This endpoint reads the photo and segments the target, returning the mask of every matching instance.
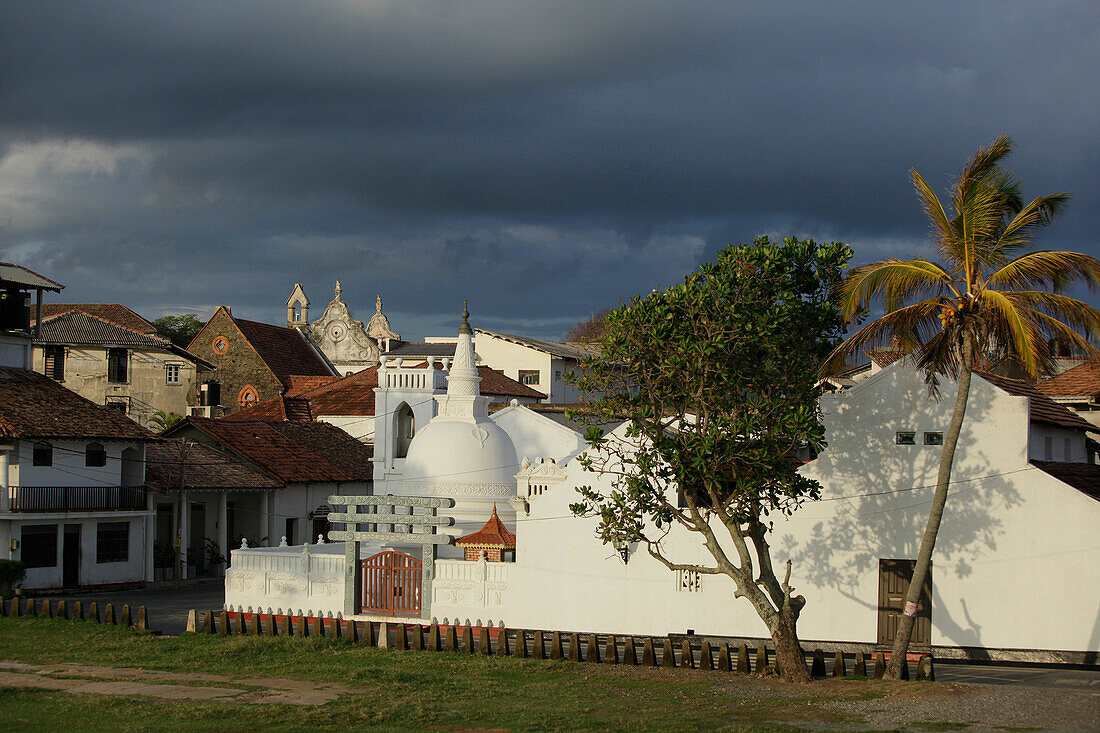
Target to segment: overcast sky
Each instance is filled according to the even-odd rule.
[[[122,302],[148,317],[189,310],[205,320],[219,303],[238,315],[280,324],[293,283],[302,281],[318,318],[337,278],[356,317],[367,320],[380,293],[394,329],[407,338],[453,333],[463,299],[469,299],[474,325],[553,339],[590,312],[679,279],[720,246],[765,234],[848,241],[859,261],[932,252],[907,171],[915,167],[942,191],[974,151],[1005,131],[1018,143],[1009,165],[1023,178],[1025,196],[1072,191],[1071,207],[1039,240],[1044,247],[1100,253],[1100,2],[1077,2],[712,2],[457,0],[25,2],[0,1],[0,259],[20,263],[67,285],[60,301]]]

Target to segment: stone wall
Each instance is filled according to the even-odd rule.
[[[275,376],[223,309],[219,309],[190,345],[189,350],[216,366],[216,371],[200,371],[197,380],[199,384],[208,380],[216,380],[221,386],[221,403],[227,414],[240,409],[238,398],[246,384],[255,387],[259,402],[283,395],[284,386]],[[218,337],[224,337],[229,344],[222,354],[212,346]],[[190,395],[189,405],[198,404],[196,391]]]

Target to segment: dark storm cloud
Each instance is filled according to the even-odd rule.
[[[1093,3],[913,3],[899,10],[877,2],[819,3],[649,2],[347,2],[3,3],[0,27],[0,256],[25,262],[70,285],[66,299],[120,300],[149,311],[230,303],[240,312],[278,322],[285,291],[298,279],[323,300],[337,277],[359,316],[369,315],[375,291],[408,322],[434,328],[466,296],[496,328],[556,336],[574,320],[630,294],[672,282],[720,245],[766,233],[851,241],[862,260],[922,250],[926,229],[907,178],[913,166],[942,188],[975,149],[1003,131],[1014,135],[1019,151],[1012,161],[1031,195],[1072,189],[1075,203],[1046,238],[1051,246],[1089,250],[1100,221],[1100,98],[1094,91],[1100,60],[1100,5]]]

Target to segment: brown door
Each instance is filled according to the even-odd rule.
[[[903,559],[880,559],[879,564],[878,635],[877,642],[882,645],[891,645],[894,641],[899,621],[904,609],[905,599],[913,572],[915,560]],[[932,568],[930,567],[918,604],[918,609],[910,644],[920,646],[929,646],[931,637],[931,604]]]
[[[422,562],[407,554],[391,551],[385,551],[360,561],[362,590],[360,604],[361,612],[394,616],[418,616],[421,611]]]

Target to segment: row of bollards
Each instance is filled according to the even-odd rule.
[[[502,627],[464,627],[365,621],[332,618],[204,611],[201,617],[191,609],[187,624],[187,632],[232,635],[335,638],[398,650],[450,651],[538,659],[563,659],[580,662],[653,667],[701,669],[742,674],[766,674],[769,670],[769,650],[762,644],[756,647],[752,656],[746,643],[733,648],[728,643],[705,640],[697,646],[689,639],[683,639],[677,651],[671,638],[644,638],[639,646],[636,637],[506,629]],[[833,657],[831,676],[883,677],[887,659],[882,652],[873,653],[869,675],[866,654],[857,651],[851,674],[844,654],[838,650]],[[827,677],[824,651],[813,651],[810,670],[813,677]],[[916,680],[934,680],[932,656],[922,656],[918,665]],[[910,679],[907,661],[902,667],[902,679]]]
[[[132,615],[130,604],[122,604],[116,618],[114,603],[106,603],[101,610],[98,602],[92,601],[86,607],[80,599],[75,601],[44,599],[40,603],[35,599],[27,599],[24,603],[18,598],[14,598],[9,602],[5,601],[1,612],[8,617],[41,617],[85,621],[110,625],[131,626],[144,631],[149,629],[148,614],[145,605],[138,606],[136,616]]]

